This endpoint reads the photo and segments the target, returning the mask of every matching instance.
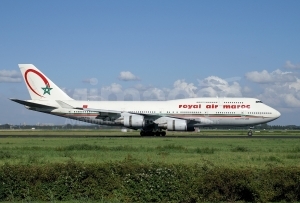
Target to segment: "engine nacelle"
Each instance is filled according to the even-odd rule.
[[[194,127],[188,125],[186,120],[182,120],[176,119],[177,120],[173,119],[175,120],[168,120],[167,125],[167,130],[170,131],[194,131]]]
[[[125,127],[127,127],[132,128],[130,127],[137,128],[141,128],[145,126],[145,123],[144,116],[138,115],[125,115],[124,118],[123,123]]]

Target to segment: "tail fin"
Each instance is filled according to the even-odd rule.
[[[32,100],[74,100],[71,98],[48,78],[39,70],[33,65],[31,64],[19,64],[19,67],[21,71],[26,85]]]

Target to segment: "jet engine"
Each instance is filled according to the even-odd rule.
[[[123,124],[125,127],[134,128],[141,128],[145,126],[145,123],[144,116],[138,115],[124,115],[123,120]]]
[[[167,123],[167,130],[172,131],[194,131],[194,127],[187,124],[187,121],[185,120],[173,119],[175,120],[168,120]]]

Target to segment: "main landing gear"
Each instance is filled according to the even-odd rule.
[[[247,134],[250,138],[253,134],[252,130],[250,128]]]
[[[143,136],[165,136],[166,134],[166,132],[164,131],[146,131],[142,130],[141,132],[140,130],[140,135]]]

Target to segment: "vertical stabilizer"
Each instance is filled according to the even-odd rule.
[[[26,85],[32,100],[74,100],[71,98],[63,91],[57,86],[39,70],[33,65],[31,64],[19,64],[19,67],[23,76]]]

